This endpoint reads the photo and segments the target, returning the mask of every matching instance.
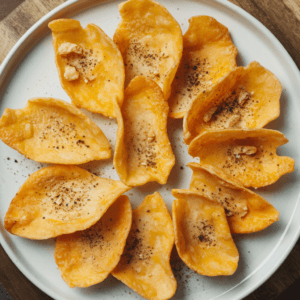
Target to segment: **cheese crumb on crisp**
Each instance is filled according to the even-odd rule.
[[[66,43],[61,44],[58,50],[59,55],[61,55],[69,68],[67,66],[64,76],[68,81],[74,80],[78,79],[80,75],[81,75],[86,83],[90,82],[96,79],[97,76],[93,73],[94,69],[99,62],[97,58],[93,56],[93,50],[82,47],[72,43]]]
[[[70,43],[66,42],[68,43],[62,43],[59,48],[58,51],[59,55],[66,55],[72,53],[82,54],[83,50],[80,46],[76,45],[77,44]]]
[[[207,123],[207,121],[208,123],[215,112],[216,112],[217,108],[218,107],[213,107],[204,115],[203,120],[203,121]]]
[[[95,80],[97,76],[94,74],[86,74],[88,75],[84,76],[84,79],[85,83],[89,83],[87,82],[91,81]]]
[[[71,81],[75,80],[79,78],[79,73],[76,69],[75,67],[71,66],[66,66],[65,70],[64,77],[66,80]]]
[[[257,148],[254,146],[239,146],[235,147],[233,151],[234,155],[244,154],[249,155],[255,154],[257,152]]]
[[[240,89],[240,93],[238,97],[238,103],[241,105],[243,105],[246,101],[250,99],[253,94],[254,93],[250,93],[246,91],[243,87],[240,87],[241,91]]]

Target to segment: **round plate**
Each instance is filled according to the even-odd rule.
[[[299,190],[299,165],[298,152],[300,140],[297,135],[300,127],[300,114],[298,98],[300,94],[300,78],[298,69],[284,48],[266,28],[251,16],[236,6],[226,1],[160,0],[182,26],[183,33],[188,29],[188,19],[195,15],[210,15],[229,28],[232,38],[239,51],[238,64],[245,66],[252,61],[256,60],[275,74],[282,83],[283,89],[281,100],[281,116],[266,127],[282,131],[291,142],[279,149],[280,154],[293,157],[296,161],[295,172],[284,176],[273,185],[256,191],[273,204],[280,212],[280,221],[261,232],[233,237],[240,252],[239,267],[234,275],[227,277],[207,277],[201,276],[185,267],[183,263],[176,261],[174,272],[178,282],[178,288],[174,299],[218,299],[240,299],[246,296],[272,275],[289,253],[299,236],[300,221]],[[64,17],[72,17],[80,21],[83,26],[92,23],[99,25],[111,38],[120,20],[116,1],[107,2],[79,0],[66,2],[45,16],[24,35],[7,57],[0,70],[0,114],[7,107],[15,109],[24,107],[30,97],[55,97],[71,102],[60,85],[54,59],[51,34],[47,27],[49,20]],[[10,235],[4,230],[3,221],[11,200],[29,175],[45,165],[27,159],[1,142],[0,147],[0,242],[9,256],[26,277],[47,294],[58,300],[75,299],[131,299],[137,295],[120,282],[110,277],[102,283],[85,289],[76,288],[70,289],[61,278],[53,257],[55,240],[33,241]],[[182,137],[182,120],[168,120],[168,132],[176,158],[176,164],[171,173],[167,184],[163,186],[156,183],[150,183],[138,188],[133,189],[127,193],[135,208],[147,195],[159,190],[170,210],[173,199],[171,188],[188,188],[191,172],[185,165],[193,160],[187,153]],[[114,148],[117,126],[116,121],[82,110],[100,126]],[[111,160],[87,163],[83,167],[103,177],[118,179]]]

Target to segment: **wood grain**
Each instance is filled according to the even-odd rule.
[[[299,21],[300,21],[300,0],[283,0],[283,1],[287,7],[291,10]]]
[[[24,33],[35,23],[50,11],[59,5],[65,2],[67,0],[26,0],[21,4],[10,14],[6,18],[0,22],[0,40],[4,42],[0,48],[0,63],[2,62],[8,53],[15,44]]]
[[[252,15],[268,28],[276,37],[280,41],[291,56],[300,69],[300,56],[299,52],[300,40],[300,21],[297,17],[300,11],[300,0],[271,0],[273,1],[265,0],[229,0],[239,6]]]
[[[300,54],[299,50],[300,42],[300,0],[228,0],[242,8],[256,18],[270,30],[284,46],[300,69]],[[5,57],[21,36],[36,22],[43,16],[51,10],[67,0],[26,0],[0,23],[0,39],[2,43],[0,47],[0,64]],[[277,271],[273,274],[269,280],[249,296],[244,300],[251,300],[266,299],[270,300],[275,299],[288,287],[300,278],[300,242],[298,242],[286,260]],[[0,281],[14,300],[48,300],[52,299],[37,288],[21,273],[8,257],[2,247],[0,247]]]
[[[24,1],[25,0],[12,0],[14,1],[8,0],[4,0],[0,1],[0,22],[3,19],[12,11]]]

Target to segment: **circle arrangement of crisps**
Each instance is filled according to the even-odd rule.
[[[29,279],[55,299],[129,299],[142,297],[149,300],[210,298],[236,299],[244,297],[275,271],[298,236],[299,224],[294,217],[298,212],[297,164],[297,143],[293,129],[299,127],[298,110],[294,97],[297,85],[292,79],[293,63],[275,39],[251,17],[227,3],[217,2],[129,0],[122,3],[110,2],[85,10],[84,1],[78,1],[77,14],[71,18],[65,10],[65,19],[52,18],[38,26],[49,26],[52,31],[32,49],[16,70],[0,102],[0,165],[2,172],[0,179],[0,197],[1,243],[14,262]]]

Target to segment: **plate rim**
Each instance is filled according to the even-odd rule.
[[[10,63],[11,63],[18,58],[18,51],[22,46],[26,47],[27,39],[47,21],[48,22],[58,14],[63,12],[63,10],[69,10],[78,5],[86,4],[87,6],[79,10],[81,11],[90,8],[91,6],[114,1],[115,0],[90,0],[68,0],[49,12],[28,29],[22,37],[17,42],[9,52],[3,61],[0,67],[0,85],[5,89],[7,82],[11,81],[11,75],[7,78],[3,79],[3,74],[11,69]],[[296,64],[290,55],[281,43],[269,29],[249,13],[228,0],[212,0],[236,12],[247,20],[271,40],[271,41],[288,62],[293,71],[296,75],[296,81],[300,83],[300,72]],[[31,281],[35,286],[54,299],[65,300],[67,299],[61,297],[57,298],[53,291],[46,285],[38,280],[31,273],[23,264],[19,262],[16,256],[9,246],[1,232],[0,233],[0,242],[5,252],[14,264],[22,273],[27,279]],[[291,252],[300,236],[300,222],[299,222],[297,231],[289,245],[282,254],[280,258],[259,281],[252,286],[244,290],[244,292],[240,292],[239,298],[234,299],[242,299],[247,296],[267,281],[278,269]],[[300,195],[298,195],[298,200],[291,218],[283,234],[281,239],[283,239],[290,226],[295,214],[296,209],[299,205],[299,199]],[[21,56],[21,61],[30,51],[44,36],[44,35],[37,39],[36,43],[32,44]],[[256,270],[247,276],[241,283],[258,271]],[[279,245],[277,243],[277,247],[270,253],[269,257],[278,249]],[[213,299],[218,299],[221,295],[220,295]],[[203,2],[200,0],[196,0],[196,2]],[[75,12],[70,15],[78,13],[79,12]],[[266,260],[263,265],[267,262]]]

